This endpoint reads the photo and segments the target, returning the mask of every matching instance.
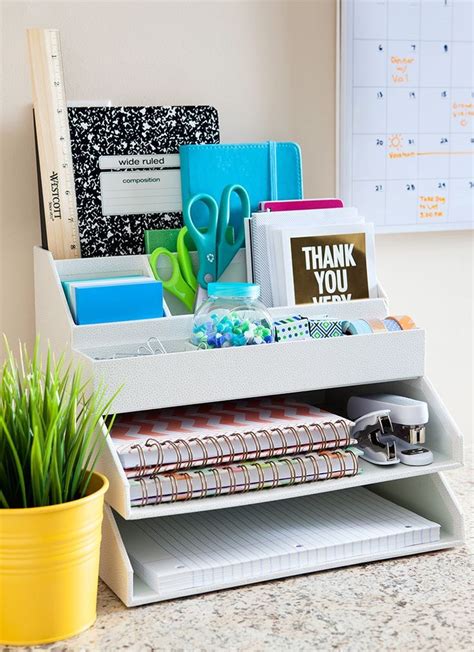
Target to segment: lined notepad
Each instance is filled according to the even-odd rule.
[[[391,551],[440,540],[440,525],[379,496],[365,488],[355,488],[321,495],[215,511],[135,521],[120,520],[119,525],[134,570],[140,578],[162,597],[171,597],[182,592],[210,590],[214,587],[288,573],[313,569],[317,566]]]

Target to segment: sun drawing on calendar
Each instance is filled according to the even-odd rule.
[[[389,137],[389,148],[400,150],[403,146],[403,136],[400,134],[393,134],[393,135]]]

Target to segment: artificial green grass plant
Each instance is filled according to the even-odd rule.
[[[114,396],[107,400],[103,386],[96,392],[86,393],[88,382],[83,382],[80,369],[65,365],[63,356],[56,362],[49,348],[44,368],[37,341],[31,358],[24,346],[20,348],[18,362],[5,340],[6,360],[1,371],[0,404],[0,508],[18,508],[44,506],[68,502],[82,497],[86,494],[93,470],[106,439],[99,423],[102,416],[107,417]],[[107,426],[112,426],[112,416]]]

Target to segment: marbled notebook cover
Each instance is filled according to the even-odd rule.
[[[178,212],[124,216],[103,216],[101,206],[99,156],[127,156],[149,154],[176,154],[181,144],[214,144],[219,142],[219,124],[216,108],[209,106],[125,106],[119,107],[69,107],[68,112],[82,257],[108,256],[144,253],[144,229],[176,228],[182,226],[182,214]]]

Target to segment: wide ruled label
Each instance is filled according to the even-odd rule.
[[[180,168],[180,162],[179,154],[147,154],[143,155],[131,155],[109,156],[99,156],[99,166],[100,170],[116,170],[133,169]]]

